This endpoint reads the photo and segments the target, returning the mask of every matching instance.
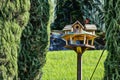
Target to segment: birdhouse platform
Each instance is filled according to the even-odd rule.
[[[61,37],[66,41],[66,46],[64,47],[68,48],[72,49],[72,48],[80,46],[81,47],[95,48],[93,45],[94,39],[98,36],[94,35],[85,33],[79,33],[75,34],[74,33],[70,34],[66,34]]]
[[[91,34],[87,33],[89,34],[85,33],[74,33],[70,34],[66,34],[61,37],[66,40],[70,40],[72,37],[72,40],[84,40],[85,38],[89,40],[91,40],[97,37],[96,35]]]

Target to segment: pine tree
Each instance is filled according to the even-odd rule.
[[[29,23],[23,32],[21,39],[21,48],[22,48],[20,53],[19,56],[19,60],[18,62],[19,66],[18,70],[19,68],[19,76],[20,80],[40,80],[40,79],[42,75],[42,68],[44,65],[45,61],[46,53],[48,49],[47,47],[49,42],[50,29],[51,19],[53,19],[53,12],[54,4],[53,0],[49,0],[49,3],[48,0],[31,0],[30,18],[30,19]]]
[[[17,63],[18,59],[18,55],[20,48],[20,40],[21,34],[24,28],[28,22],[29,18],[29,11],[28,13],[30,6],[30,1],[28,0],[0,0],[0,80],[18,80],[18,67]]]
[[[105,0],[105,7],[104,5],[105,13],[105,18],[106,34],[106,41],[107,45],[108,55],[104,64],[105,66],[105,71],[104,80],[120,80],[120,0]]]

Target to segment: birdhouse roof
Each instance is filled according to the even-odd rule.
[[[84,30],[84,26],[77,20],[72,26],[72,27],[77,24],[79,24]]]
[[[74,25],[79,24],[84,30],[84,26],[78,21],[75,22],[75,23],[68,25],[66,25],[63,29],[63,31],[67,30],[71,30],[71,29]]]
[[[50,32],[55,33],[59,33],[60,34],[64,32],[61,30],[53,30]]]
[[[75,23],[68,25],[66,25],[63,29],[63,31],[67,30],[71,30],[71,29],[74,25],[79,24],[80,25],[82,29],[87,30],[97,30],[97,28],[95,24],[85,24],[85,28],[79,21],[76,21]]]
[[[97,30],[97,29],[96,25],[92,24],[85,24],[85,30]]]
[[[63,32],[65,30],[71,30],[72,26],[73,25],[67,25],[63,28]]]

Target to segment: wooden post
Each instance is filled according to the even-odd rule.
[[[66,34],[67,34],[66,30],[65,33]]]
[[[68,45],[68,41],[66,39],[66,45]]]
[[[88,45],[88,38],[87,40],[86,38],[87,42],[86,44]]]
[[[81,53],[77,53],[77,80],[82,80],[82,54]]]
[[[86,35],[84,35],[84,44],[86,44]]]
[[[70,44],[73,44],[72,37],[70,35]]]
[[[77,80],[82,80],[82,54],[84,51],[82,50],[85,50],[81,47],[76,47],[77,57]]]
[[[91,45],[95,44],[94,43],[94,39],[92,39]]]

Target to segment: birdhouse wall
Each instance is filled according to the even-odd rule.
[[[85,30],[88,32],[94,35],[95,35],[95,31],[91,30]]]
[[[79,24],[74,24],[73,27],[73,32],[77,33],[81,33],[83,31],[83,27]]]
[[[80,33],[84,30],[81,28],[80,31]]]
[[[71,28],[71,32],[75,31],[73,30],[75,29]]]
[[[70,30],[65,30],[64,33],[67,34],[72,31]]]
[[[91,32],[94,34],[95,34],[95,31]]]
[[[79,26],[75,26],[74,25],[73,30],[75,33],[79,33],[80,31],[80,27]]]

